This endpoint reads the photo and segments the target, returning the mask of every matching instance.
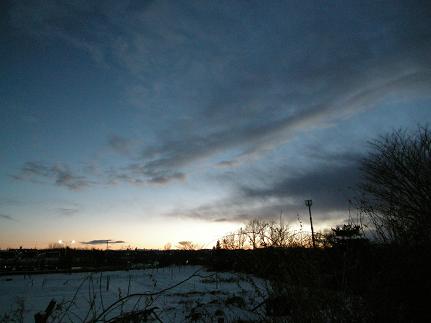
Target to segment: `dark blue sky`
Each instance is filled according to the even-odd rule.
[[[311,198],[318,228],[343,222],[359,176],[358,161],[367,151],[367,141],[396,128],[412,128],[431,121],[431,7],[426,1],[28,1],[3,1],[1,5],[0,56],[0,248],[19,244],[43,246],[58,239],[84,241],[99,239],[125,240],[133,246],[160,247],[167,241],[192,240],[207,243],[251,217],[272,218],[282,212],[294,226],[297,216],[306,217],[303,199]]]

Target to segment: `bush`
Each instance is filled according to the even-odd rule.
[[[402,244],[422,244],[431,242],[431,133],[428,127],[419,127],[417,131],[413,133],[399,130],[378,139],[370,143],[373,150],[362,162],[363,181],[360,186],[362,194],[360,210],[368,214],[375,228],[378,237],[387,242],[396,242]]]

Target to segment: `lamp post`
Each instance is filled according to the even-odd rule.
[[[305,200],[305,205],[308,207],[309,211],[310,222],[312,235],[312,240],[313,248],[317,247],[315,245],[315,243],[314,232],[312,219],[311,210],[312,201],[311,199],[309,200]]]

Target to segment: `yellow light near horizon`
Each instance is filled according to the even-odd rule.
[[[202,220],[179,218],[165,218],[158,220],[148,220],[137,222],[106,223],[95,228],[90,226],[74,228],[70,231],[62,232],[68,239],[61,239],[56,241],[61,245],[67,245],[79,248],[89,248],[89,246],[80,244],[78,241],[88,241],[96,239],[109,238],[113,240],[125,240],[125,244],[117,244],[109,245],[110,249],[140,248],[151,249],[163,249],[166,244],[170,243],[173,249],[177,247],[180,241],[190,241],[199,247],[206,248],[211,248],[225,235],[244,227],[245,223],[233,222],[213,222]],[[56,238],[52,239],[47,235],[44,234],[39,236],[32,236],[33,240],[25,240],[12,239],[7,236],[1,238],[5,239],[0,241],[0,248],[17,248],[21,246],[25,248],[47,248]],[[323,232],[336,224],[343,223],[345,215],[344,213],[337,214],[333,213],[330,220],[317,219],[315,227],[316,232]],[[289,225],[291,233],[299,233],[310,234],[310,225],[308,221],[302,221],[302,231],[299,222],[293,222]],[[105,245],[98,246],[90,246],[90,248],[96,247],[102,249],[106,249]],[[80,239],[70,239],[71,235]]]
[[[163,249],[166,243],[170,243],[174,249],[180,241],[190,241],[199,246],[205,248],[211,248],[215,245],[217,240],[222,238],[226,234],[239,228],[241,224],[230,222],[214,222],[186,219],[169,219],[169,221],[160,221],[138,225],[120,227],[116,226],[115,231],[116,234],[115,239],[123,239],[123,237],[127,237],[125,244],[116,248],[133,247],[152,249]]]

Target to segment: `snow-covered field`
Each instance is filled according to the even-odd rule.
[[[160,268],[126,271],[90,273],[56,274],[25,276],[0,276],[0,318],[5,314],[18,310],[15,315],[24,315],[24,322],[34,322],[34,314],[45,309],[52,298],[60,305],[55,312],[56,322],[83,322],[96,318],[112,304],[125,296],[140,293],[145,295],[128,297],[122,302],[117,303],[103,318],[108,319],[133,310],[146,310],[150,318],[156,319],[156,315],[162,322],[180,322],[197,320],[207,322],[217,322],[218,318],[223,317],[225,322],[241,319],[246,320],[258,320],[261,307],[254,311],[250,311],[263,301],[267,289],[264,281],[250,276],[234,273],[215,273],[196,266],[174,266]]]

